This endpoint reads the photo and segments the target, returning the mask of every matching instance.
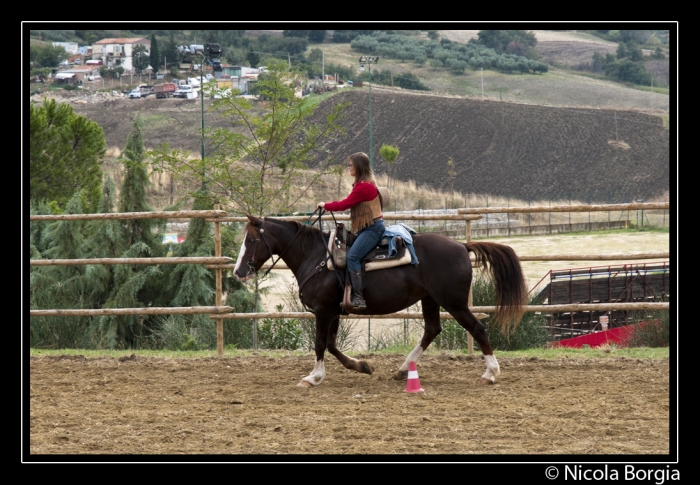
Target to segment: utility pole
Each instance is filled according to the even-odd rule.
[[[483,101],[483,68],[481,68],[481,101]]]
[[[371,84],[371,65],[378,62],[379,58],[380,57],[362,56],[359,58],[360,66],[360,70],[363,71],[364,69],[364,64],[367,63],[369,68],[370,77],[370,81],[368,82],[369,94],[369,148],[370,166],[373,171],[373,155],[372,132],[372,107]]]
[[[322,49],[322,89],[325,85],[325,53]]]

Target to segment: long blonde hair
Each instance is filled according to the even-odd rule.
[[[367,154],[363,152],[358,152],[348,157],[348,161],[352,162],[355,172],[355,181],[353,186],[362,181],[368,181],[372,183],[376,186],[377,184],[371,167],[370,160]]]

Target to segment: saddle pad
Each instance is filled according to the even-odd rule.
[[[328,250],[331,255],[333,250],[337,228],[333,228],[330,233],[329,239]],[[328,270],[335,271],[336,268],[334,267],[333,262],[331,257],[329,256],[326,263]]]
[[[401,258],[394,258],[381,261],[370,261],[365,263],[365,271],[367,272],[375,270],[385,269],[406,264],[410,264],[412,259],[410,253],[407,249]]]

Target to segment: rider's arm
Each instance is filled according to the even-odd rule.
[[[378,192],[375,186],[369,182],[361,182],[356,184],[348,197],[340,201],[326,202],[324,206],[325,210],[334,212],[346,210],[364,201],[371,201],[377,197]]]

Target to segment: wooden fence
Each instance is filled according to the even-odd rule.
[[[30,260],[30,266],[103,264],[203,264],[216,271],[216,305],[196,307],[167,307],[92,309],[69,310],[63,309],[30,310],[30,316],[90,316],[140,314],[144,315],[163,314],[209,314],[217,323],[217,354],[222,357],[224,348],[223,319],[254,319],[254,326],[259,318],[316,318],[311,312],[279,312],[233,313],[231,307],[223,306],[222,270],[233,269],[232,258],[222,256],[220,223],[247,222],[247,217],[231,217],[217,205],[214,210],[172,211],[162,211],[131,213],[42,215],[30,215],[30,222],[61,220],[120,220],[149,218],[172,219],[204,218],[208,222],[214,222],[215,257],[155,258],[105,258],[81,259]],[[670,202],[657,203],[645,203],[565,206],[497,207],[458,209],[458,215],[412,215],[384,214],[384,220],[466,220],[465,239],[471,241],[471,221],[480,219],[486,213],[607,211],[646,210],[669,209]],[[548,305],[529,305],[524,309],[528,312],[555,312],[631,310],[669,310],[669,302],[641,302],[637,303],[607,303]],[[629,259],[669,258],[669,252],[658,253],[595,255],[558,255],[546,254],[519,257],[520,261],[610,260]],[[387,315],[363,315],[359,318],[387,319],[406,318],[422,318],[422,314],[413,312],[400,312]],[[469,292],[469,307],[480,319],[497,309],[493,306],[473,306]],[[322,220],[349,220],[349,214],[323,215]],[[285,220],[307,221],[308,216],[285,216],[278,219]],[[473,353],[473,339],[469,334],[468,345],[469,354]],[[444,312],[440,314],[440,319],[452,319],[451,314]],[[356,319],[359,315],[345,315],[342,319]],[[277,268],[284,269],[284,265],[278,263]]]

